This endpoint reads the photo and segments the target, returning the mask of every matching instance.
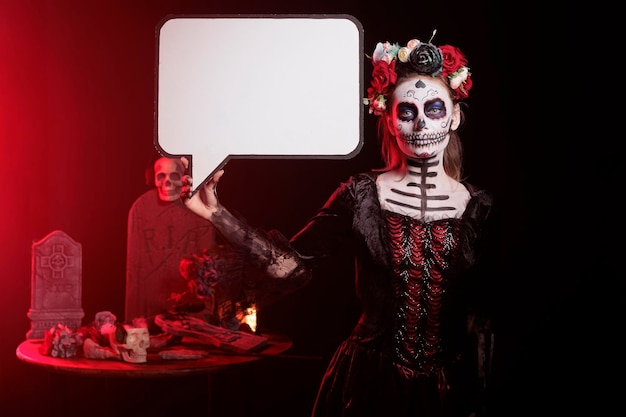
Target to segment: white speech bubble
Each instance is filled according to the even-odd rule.
[[[159,30],[155,145],[164,156],[186,155],[191,159],[190,174],[194,179],[194,192],[232,158],[350,158],[361,150],[363,109],[361,87],[363,76],[363,31],[359,21],[348,15],[266,16],[241,16],[173,17],[164,21]]]

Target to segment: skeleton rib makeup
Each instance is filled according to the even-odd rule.
[[[450,130],[453,124],[453,117],[455,108],[451,98],[442,81],[432,77],[419,76],[404,80],[398,84],[392,97],[393,102],[390,121],[395,128],[398,145],[405,154],[412,158],[429,158],[442,152],[448,144]]]
[[[430,190],[435,191],[436,186],[426,181],[428,177],[436,177],[437,173],[431,170],[439,164],[440,160],[437,159],[433,160],[408,160],[409,168],[407,174],[411,179],[402,187],[398,186],[390,189],[391,197],[385,198],[385,202],[390,205],[402,206],[407,209],[420,212],[419,218],[424,218],[428,212],[443,211],[452,211],[458,208],[444,205],[435,207],[432,204],[428,205],[429,201],[442,201],[447,200],[451,197],[446,194],[427,193]]]
[[[415,158],[407,160],[407,169],[405,173],[398,171],[392,171],[381,174],[377,180],[379,188],[379,199],[382,209],[425,221],[431,221],[443,218],[455,218],[461,216],[469,198],[469,194],[464,186],[456,185],[447,178],[444,172],[442,154],[431,158]]]

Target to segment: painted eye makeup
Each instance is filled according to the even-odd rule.
[[[424,109],[426,116],[432,119],[437,119],[445,117],[447,113],[445,103],[440,99],[438,98],[425,102]]]
[[[418,113],[417,108],[414,104],[408,103],[399,103],[397,107],[397,116],[399,120],[404,121],[411,121],[416,118]]]

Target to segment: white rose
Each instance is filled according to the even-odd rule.
[[[398,52],[398,54],[397,55],[399,60],[404,63],[408,62],[410,53],[412,51],[407,47],[402,47]]]
[[[465,82],[469,74],[467,67],[461,67],[460,69],[455,72],[453,76],[451,76],[450,81],[450,86],[452,89],[456,89]]]

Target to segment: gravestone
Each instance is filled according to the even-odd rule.
[[[203,249],[211,250],[218,247],[218,235],[212,224],[193,213],[178,199],[167,201],[160,199],[157,189],[151,189],[140,196],[131,207],[128,218],[126,285],[125,304],[125,321],[129,322],[135,318],[142,317],[150,320],[157,315],[168,311],[171,304],[169,300],[172,294],[184,292],[187,288],[187,283],[180,273],[179,266],[182,257],[202,253]]]
[[[31,306],[27,315],[31,320],[31,328],[26,335],[26,339],[37,339],[44,338],[46,331],[58,324],[62,324],[73,330],[77,330],[81,325],[81,321],[84,316],[82,305],[82,247],[65,233],[59,230],[55,230],[39,241],[33,242],[32,249],[31,292]]]

